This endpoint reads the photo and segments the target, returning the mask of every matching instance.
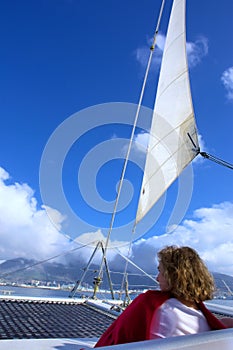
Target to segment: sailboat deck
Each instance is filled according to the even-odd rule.
[[[39,298],[7,297],[5,296],[0,298],[0,339],[31,339],[54,338],[97,338],[102,335],[104,331],[108,328],[117,316],[117,314],[102,306],[101,302],[87,301],[79,299]],[[218,318],[224,315],[233,317],[233,309],[228,312],[220,306],[219,308],[215,305],[208,305]]]
[[[93,348],[98,338],[111,324],[117,316],[118,311],[112,311],[109,303],[100,301],[80,299],[47,298],[0,296],[0,341],[0,349],[36,349],[76,349]],[[207,332],[203,334],[193,335],[160,340],[156,340],[112,346],[107,348],[138,349],[146,349],[150,350],[159,348],[164,349],[176,349],[181,348],[189,350],[206,349],[218,350],[220,348],[228,349],[232,348],[233,342],[232,329],[211,332]],[[233,308],[214,305],[208,305],[216,315],[218,317],[223,315],[233,317]]]
[[[15,299],[5,298],[0,300],[0,339],[26,339],[59,338],[72,338],[99,337],[110,325],[116,317],[105,311],[99,310],[83,302],[79,303],[70,301],[33,300],[23,299]]]

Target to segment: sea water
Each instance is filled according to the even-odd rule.
[[[10,295],[14,297],[18,296],[25,297],[31,297],[52,298],[68,298],[70,294],[70,291],[58,289],[54,289],[34,287],[27,287],[5,286],[0,286],[0,296],[5,295],[5,296]],[[210,301],[207,302],[210,303],[219,304],[221,305],[233,307],[233,299],[214,299]],[[108,293],[98,293],[97,296],[101,299],[106,298],[110,299],[112,296]],[[94,293],[92,292],[83,292],[82,294],[86,296],[86,297],[90,297]],[[78,291],[75,295],[76,297],[80,296],[80,292],[79,294]],[[130,296],[132,300],[137,295],[135,294],[134,296]],[[119,294],[116,294],[116,299],[119,299]]]
[[[52,297],[57,298],[62,297],[60,298],[65,298],[69,297],[69,291],[58,289],[39,288],[37,287],[26,287],[6,286],[0,286],[0,295],[8,295],[16,297],[16,296],[27,297]]]
[[[21,297],[25,297],[58,298],[68,298],[70,294],[71,290],[65,290],[53,288],[30,287],[7,286],[1,286],[0,284],[0,296],[5,295],[3,296],[7,296],[9,295],[15,297],[19,296]],[[80,297],[87,298],[92,296],[93,295],[93,291],[80,291],[75,293],[75,297]],[[108,292],[104,292],[100,291],[95,295],[100,299],[110,299],[112,295]],[[115,294],[115,299],[119,299],[119,294],[117,291]],[[134,298],[132,295],[131,299],[134,299],[135,295]],[[124,299],[124,293],[123,295],[122,299],[123,297]]]
[[[215,299],[208,301],[208,303],[217,304],[225,306],[228,306],[233,307],[233,298],[231,299]]]

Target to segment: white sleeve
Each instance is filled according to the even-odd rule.
[[[174,313],[172,312],[171,308],[166,307],[166,305],[164,304],[156,310],[153,315],[151,324],[150,329],[150,339],[163,338],[165,338],[171,336],[176,325],[176,317]]]

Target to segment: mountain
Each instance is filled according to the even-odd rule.
[[[19,258],[8,260],[0,264],[0,280],[4,282],[8,282],[27,283],[36,280],[46,282],[56,281],[60,283],[69,283],[74,281],[77,279],[77,275],[79,275],[77,266],[69,266],[54,262],[52,263],[41,263],[31,259]]]
[[[18,258],[5,261],[0,264],[0,281],[6,283],[32,283],[32,281],[40,281],[44,283],[54,282],[61,284],[65,284],[74,283],[81,278],[85,267],[79,262],[66,264],[66,265],[54,262],[49,262],[41,263],[34,260],[22,258]],[[155,286],[153,281],[135,270],[128,273],[129,288],[134,289],[143,289]],[[233,291],[233,277],[228,275],[217,273],[213,273],[217,289],[220,293],[229,294],[228,288]],[[118,271],[114,271],[114,267],[110,266],[111,272],[111,277],[114,289],[120,289],[122,281],[123,273]],[[84,280],[87,285],[92,286],[94,278],[98,275],[98,265],[92,265],[88,271]],[[104,273],[103,281],[101,285],[102,288],[108,288],[107,279]]]

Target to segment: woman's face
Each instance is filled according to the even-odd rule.
[[[156,279],[159,283],[161,291],[168,291],[170,289],[168,283],[165,278],[164,275],[164,270],[163,266],[160,261],[158,268],[159,273],[158,274]]]

